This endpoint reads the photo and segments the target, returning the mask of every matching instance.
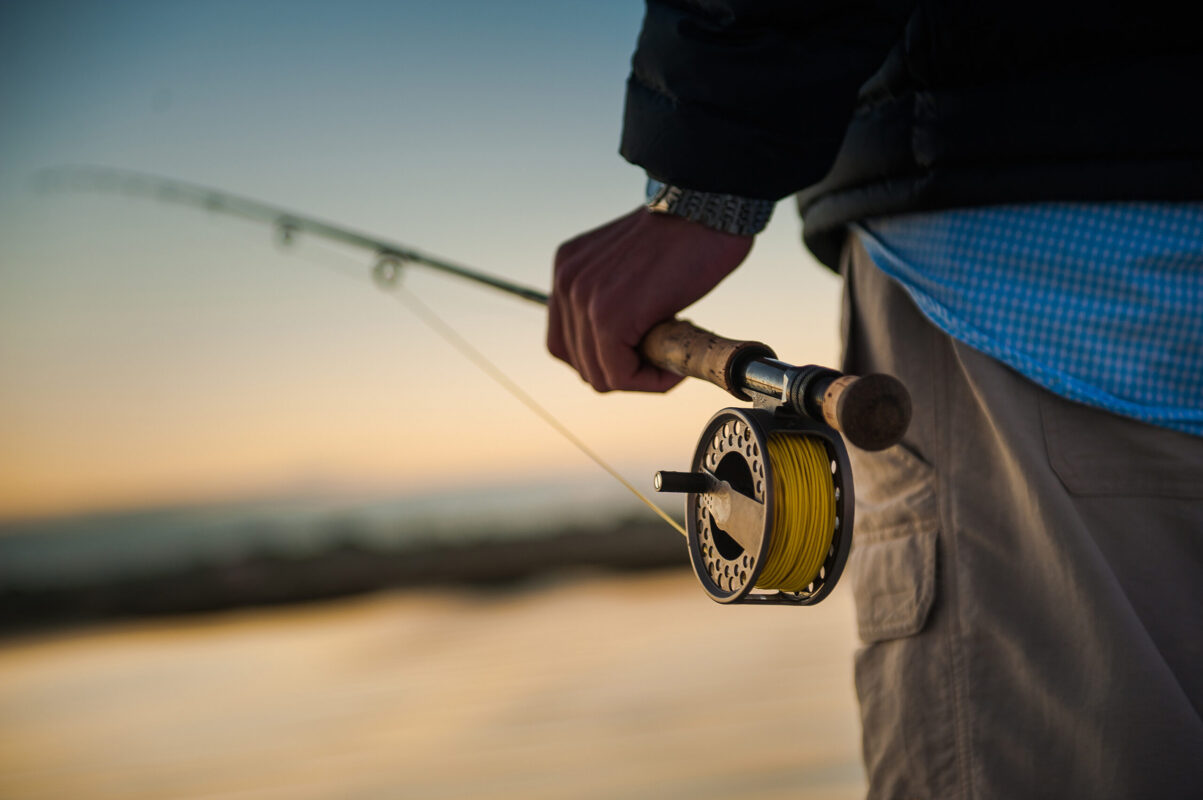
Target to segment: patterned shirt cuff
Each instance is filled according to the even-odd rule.
[[[715,230],[738,235],[756,235],[766,227],[775,206],[775,201],[718,193],[697,191],[669,185],[649,177],[646,193],[647,208],[654,213],[668,214],[693,221]]]

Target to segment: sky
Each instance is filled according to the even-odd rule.
[[[41,168],[82,164],[134,169],[211,186],[345,225],[535,287],[547,289],[557,243],[627,212],[642,200],[644,175],[617,155],[625,79],[643,8],[636,2],[366,2],[360,1],[34,2],[0,1],[0,520],[304,493],[402,494],[565,479],[612,480],[373,286],[368,253],[335,252],[310,239],[285,252],[265,226],[115,194],[35,192],[33,179]],[[597,394],[543,349],[544,311],[522,301],[414,268],[405,273],[405,285],[638,485],[648,490],[654,468],[685,468],[706,419],[735,400],[710,385],[688,381],[665,396]],[[839,284],[800,247],[797,214],[786,201],[742,268],[684,315],[728,337],[765,340],[791,363],[833,363],[837,355]],[[322,265],[335,265],[363,275],[354,281]]]

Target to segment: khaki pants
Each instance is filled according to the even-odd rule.
[[[913,393],[915,415],[905,443],[881,453],[852,452],[857,495],[857,526],[849,569],[863,645],[856,656],[856,684],[862,711],[865,760],[873,798],[1203,798],[1203,439],[1145,425],[1062,400],[932,326],[897,284],[875,268],[855,240],[846,248],[845,370],[857,373],[883,371],[899,376]]]

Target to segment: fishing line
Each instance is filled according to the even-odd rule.
[[[470,342],[457,332],[454,327],[399,282],[403,260],[385,256],[379,261],[373,273],[376,285],[396,301],[509,394],[542,420],[617,481],[658,516],[683,536],[687,535],[686,529],[644,494],[555,416]],[[358,279],[360,274],[358,266],[354,274],[340,266],[297,252],[305,260],[332,269],[347,277]],[[330,248],[320,247],[327,254],[351,262],[350,258]]]

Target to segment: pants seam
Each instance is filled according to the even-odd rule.
[[[942,451],[940,460],[945,466],[945,474],[936,476],[943,484],[937,492],[943,506],[940,515],[948,549],[947,587],[948,593],[949,628],[947,643],[952,682],[952,705],[957,772],[958,795],[966,800],[976,797],[973,764],[974,746],[967,702],[969,694],[969,673],[963,633],[964,625],[957,566],[959,562],[958,539],[959,521],[956,517],[956,483],[948,478],[957,470],[953,462],[953,426],[947,423],[948,409],[952,408],[952,371],[959,366],[951,351],[936,335],[930,339],[933,351],[931,363],[938,365],[938,390],[932,394],[938,398],[942,407],[935,410],[936,438]]]

